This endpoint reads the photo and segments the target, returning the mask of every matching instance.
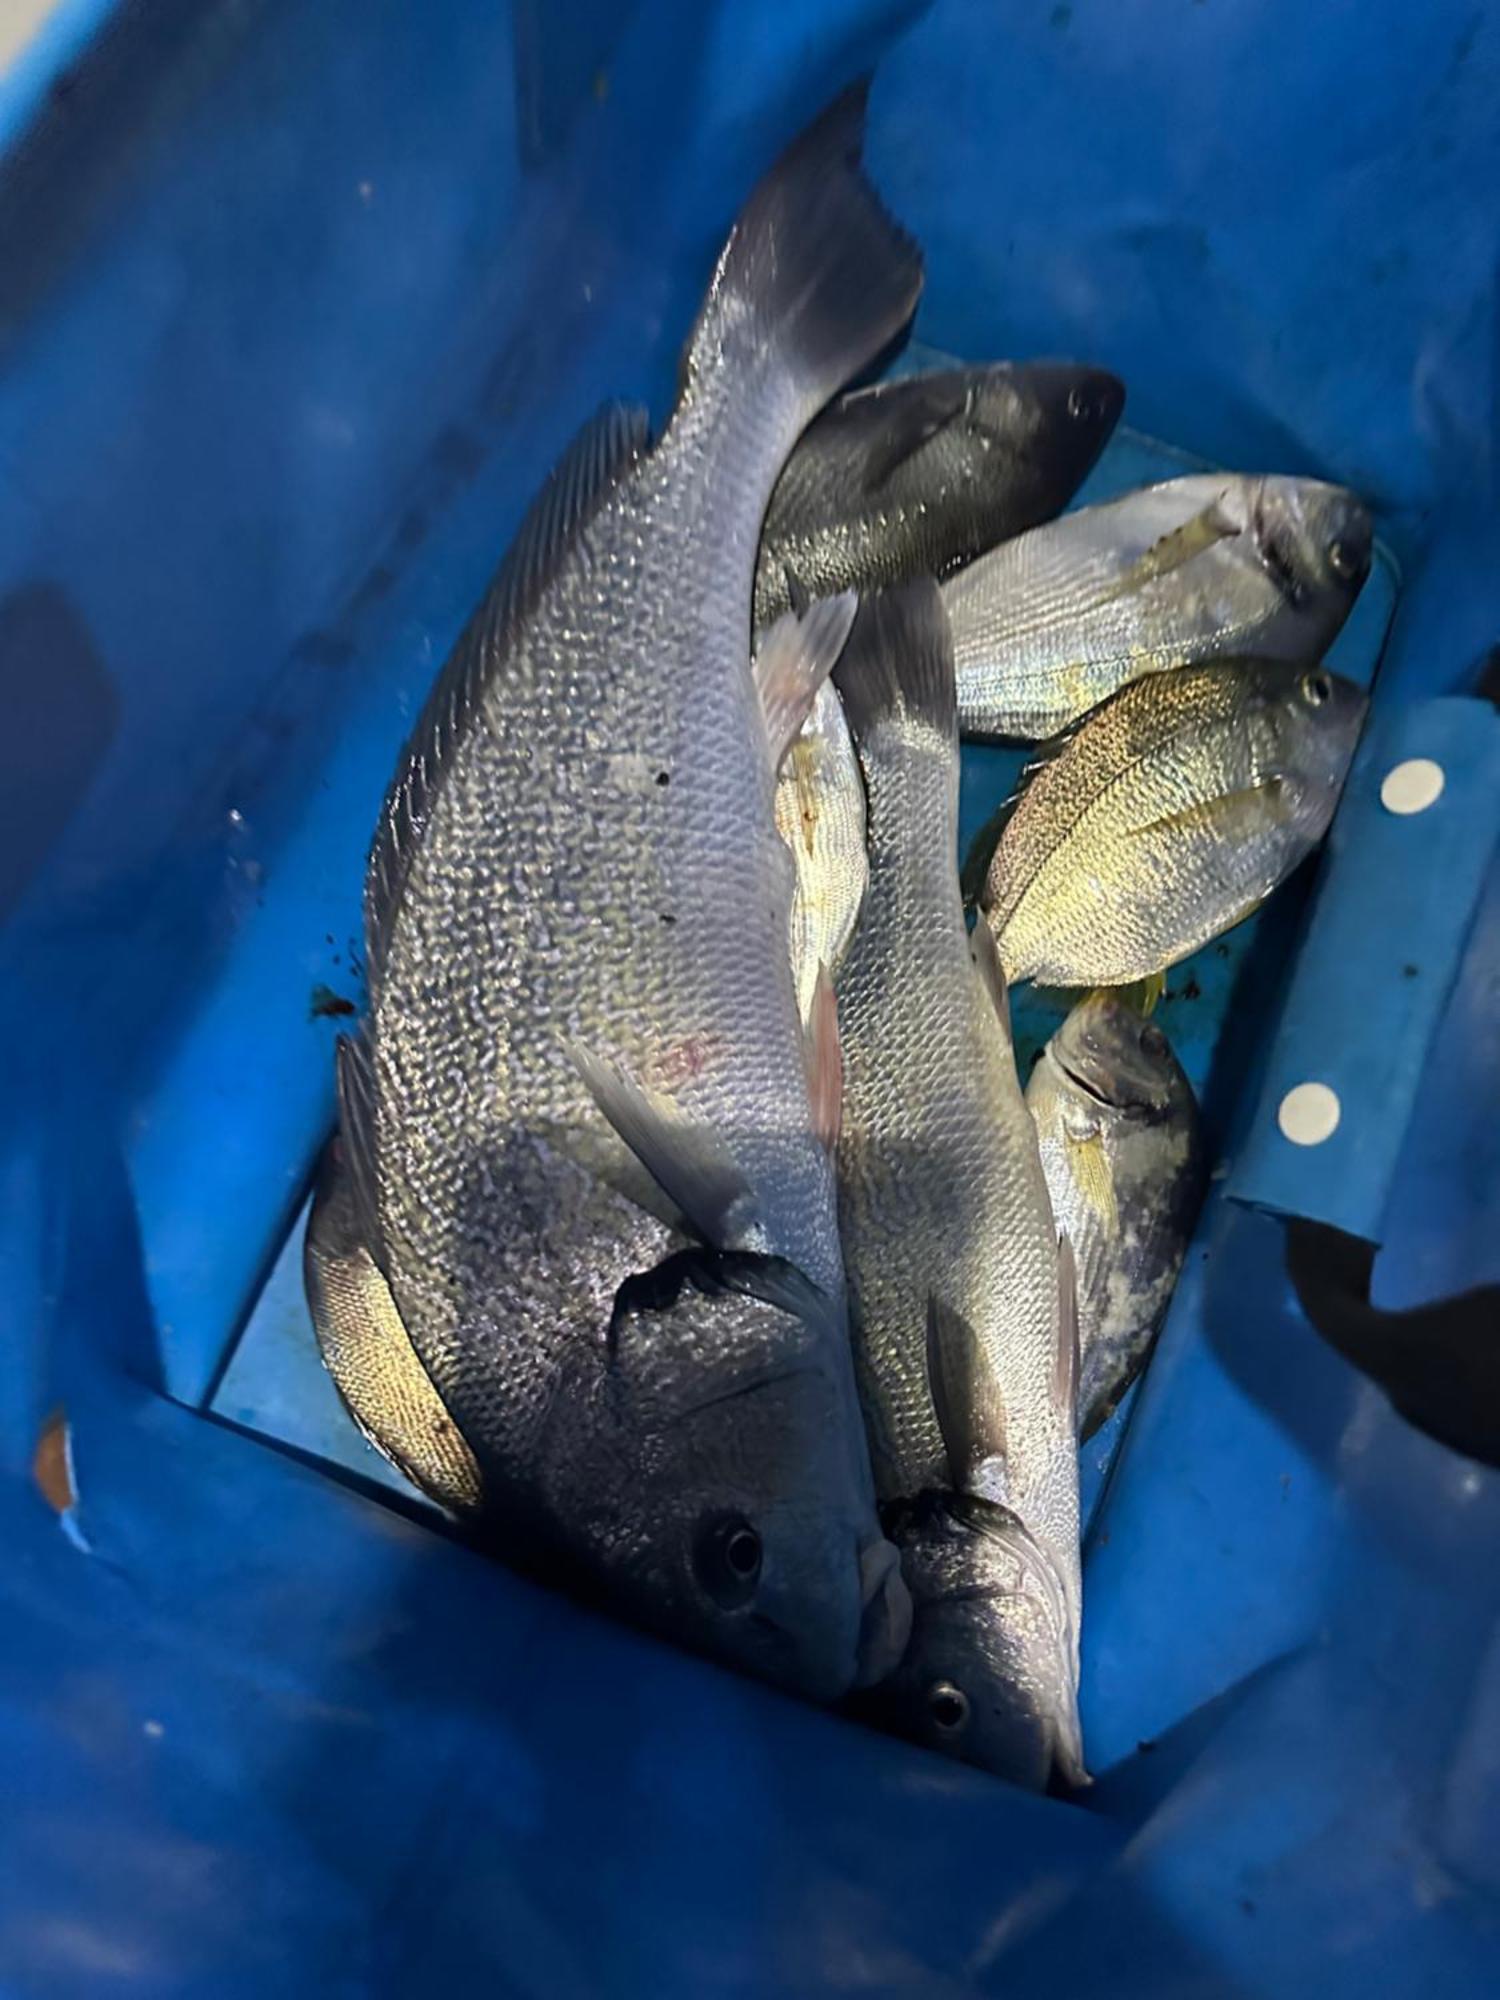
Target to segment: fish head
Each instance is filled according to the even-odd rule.
[[[780,1259],[694,1249],[623,1285],[617,1295],[602,1382],[585,1434],[570,1440],[568,1519],[581,1525],[589,1568],[638,1620],[742,1669],[817,1699],[831,1700],[894,1664],[909,1632],[909,1605],[895,1552],[878,1532],[862,1434],[839,1447],[849,1428],[847,1384],[837,1375],[830,1303],[800,1272]]]
[[[1373,534],[1371,516],[1360,500],[1347,489],[1320,481],[1271,475],[1256,482],[1250,505],[1250,527],[1258,561],[1275,583],[1285,601],[1297,608],[1333,606],[1342,617],[1358,594],[1370,569]]]
[[[1055,1774],[1070,1785],[1087,1783],[1077,1705],[1077,1635],[1059,1569],[1041,1543],[1010,1510],[988,1499],[951,1491],[932,1491],[890,1510],[887,1527],[898,1548],[913,1607],[912,1641],[890,1679],[859,1702],[862,1712],[894,1732],[1032,1790],[1043,1790]]]
[[[1191,1087],[1163,1031],[1136,1008],[1110,991],[1093,993],[1075,1006],[1049,1043],[1050,1058],[1072,1089],[1092,1106],[1144,1124],[1160,1124],[1191,1113],[1194,1101]]]
[[[1044,456],[1052,479],[1071,493],[1091,469],[1120,418],[1126,393],[1120,379],[1105,370],[1078,364],[1042,362],[1018,367],[996,367],[979,372],[969,394],[969,421],[974,430],[1006,440],[1010,451],[1033,450]]]
[[[1244,668],[1245,731],[1259,784],[1276,798],[1281,823],[1299,839],[1315,844],[1327,830],[1353,756],[1368,705],[1367,694],[1355,684],[1319,665],[1304,669],[1260,661]]]

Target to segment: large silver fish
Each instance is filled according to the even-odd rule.
[[[1320,659],[1341,627],[1369,571],[1372,529],[1369,514],[1354,495],[1343,488],[1305,479],[1214,474],[1177,478],[1077,512],[995,548],[943,586],[953,635],[962,731],[968,735],[1035,740],[1050,737],[1131,680],[1148,673],[1239,654],[1309,665]]]
[[[386,804],[366,886],[370,1021],[340,1059],[341,1142],[358,1238],[436,1394],[468,1446],[509,1545],[581,1577],[637,1618],[752,1670],[825,1698],[887,1665],[904,1635],[905,1598],[878,1528],[848,1349],[828,1125],[838,1103],[835,1052],[805,1049],[787,950],[792,868],[772,818],[775,762],[746,648],[759,526],[780,466],[812,414],[905,323],[920,287],[920,258],[858,170],[863,97],[852,93],[791,148],[753,194],[721,256],[685,354],[677,408],[654,447],[639,416],[614,411],[591,426],[555,471],[433,693]],[[738,1339],[739,1314],[672,1311],[656,1329],[618,1304],[666,1246],[641,1205],[684,1216],[714,1249],[743,1258],[734,1289],[775,1308]],[[738,1579],[727,1597],[711,1565],[719,1548]]]
[[[987,931],[967,934],[957,875],[958,752],[952,662],[936,586],[930,580],[866,601],[837,674],[867,785],[871,886],[838,986],[846,1090],[837,1162],[852,1325],[877,1487],[884,1502],[902,1504],[898,1537],[914,1609],[913,1641],[896,1675],[875,1699],[892,1726],[1025,1784],[1043,1785],[1055,1762],[1074,1779],[1083,1775],[1076,1704],[1079,1598],[1076,1328],[1036,1140],[1015,1072],[1006,998]]]
[[[1055,1220],[1069,1241],[1076,1261],[1080,1358],[1079,1435],[1086,1439],[1107,1419],[1143,1365],[1171,1298],[1197,1213],[1204,1178],[1196,1102],[1190,1084],[1161,1029],[1115,995],[1097,992],[1076,1005],[1046,1045],[1030,1076],[1025,1101],[1035,1123]]]
[[[1117,421],[1125,395],[1119,380],[1101,370],[1064,362],[951,369],[886,382],[844,394],[810,427],[778,481],[764,529],[756,590],[756,621],[763,625],[788,608],[798,587],[815,597],[852,587],[865,590],[928,574],[943,575],[1007,537],[1049,519],[1067,504],[1094,464]]]
[[[1362,724],[1367,699],[1359,688],[1319,667],[1306,671],[1261,660],[1187,668],[1130,683],[1059,741],[1034,769],[1009,810],[984,875],[980,904],[993,931],[1006,978],[1063,987],[1120,986],[1161,971],[1250,914],[1321,839],[1332,817]],[[993,819],[976,844],[965,879],[971,883],[997,828]]]

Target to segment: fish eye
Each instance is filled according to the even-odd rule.
[[[1153,1024],[1148,1024],[1143,1028],[1140,1038],[1140,1046],[1145,1053],[1153,1057],[1159,1057],[1165,1053],[1168,1046],[1166,1038],[1162,1031]]]
[[[737,1514],[719,1514],[701,1523],[695,1537],[692,1557],[694,1572],[701,1586],[724,1609],[736,1609],[749,1602],[759,1581],[764,1551],[760,1535],[749,1522]]]
[[[928,1715],[937,1729],[946,1735],[955,1735],[964,1728],[969,1718],[970,1708],[968,1699],[961,1689],[949,1682],[939,1680],[927,1690],[926,1701]]]
[[[1100,399],[1080,385],[1076,385],[1069,390],[1066,407],[1069,418],[1079,422],[1097,419],[1101,415]]]
[[[1300,690],[1304,699],[1310,706],[1319,707],[1328,702],[1332,695],[1332,686],[1330,678],[1325,673],[1314,673],[1304,677],[1300,684]]]
[[[1341,540],[1335,539],[1327,550],[1329,563],[1336,576],[1345,581],[1354,581],[1360,572],[1361,564],[1357,551]]]

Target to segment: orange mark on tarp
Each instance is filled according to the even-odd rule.
[[[46,1502],[60,1515],[68,1513],[76,1505],[77,1495],[73,1480],[68,1424],[62,1407],[58,1406],[47,1417],[38,1438],[33,1460],[33,1477]]]

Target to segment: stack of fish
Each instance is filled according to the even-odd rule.
[[[1191,1229],[1202,1170],[1192,1093],[1160,1031],[1120,996],[1094,991],[1065,1020],[1023,1094],[1011,1047],[1007,983],[1114,988],[1158,972],[1251,910],[1322,837],[1354,746],[1363,699],[1319,663],[1369,567],[1370,522],[1350,495],[1303,480],[1193,477],[1056,521],[1110,437],[1124,393],[1103,371],[1061,364],[968,368],[839,393],[902,333],[921,290],[921,259],[860,170],[863,96],[852,92],[805,133],[753,193],[720,257],[685,353],[678,403],[654,444],[639,411],[603,412],[557,466],[433,691],[382,809],[365,886],[369,1016],[338,1052],[339,1130],[325,1159],[305,1249],[309,1295],[323,1356],[355,1420],[408,1477],[514,1564],[719,1659],[825,1703],[849,1699],[890,1727],[1034,1787],[1086,1779],[1079,1719],[1079,1435],[1104,1419],[1146,1357]],[[1052,740],[979,859],[980,915],[970,929],[956,857],[959,730]]]

